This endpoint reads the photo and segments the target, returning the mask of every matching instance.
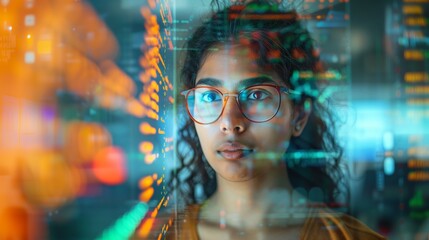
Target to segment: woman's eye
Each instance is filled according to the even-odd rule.
[[[267,92],[260,90],[255,90],[251,92],[247,95],[247,99],[250,100],[263,100],[270,96],[269,95]]]
[[[204,93],[203,93],[201,97],[201,100],[204,102],[208,102],[219,101],[221,98],[219,94],[215,92],[211,91],[209,91]]]

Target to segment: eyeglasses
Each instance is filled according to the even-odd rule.
[[[218,120],[222,114],[229,97],[235,97],[236,101],[243,116],[252,122],[259,123],[269,121],[278,113],[281,102],[281,91],[289,95],[294,93],[294,91],[286,87],[267,84],[262,85],[255,85],[244,89],[237,93],[223,93],[216,88],[208,86],[200,86],[181,92],[181,94],[185,96],[187,112],[194,121],[200,124],[209,124]]]

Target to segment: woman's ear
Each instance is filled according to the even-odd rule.
[[[294,107],[294,115],[293,113],[294,118],[292,121],[292,128],[293,126],[292,132],[292,136],[297,137],[301,135],[307,123],[309,117],[312,110],[312,102],[309,98],[302,103],[298,104]]]

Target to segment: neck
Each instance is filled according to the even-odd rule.
[[[269,174],[265,174],[247,181],[237,182],[233,182],[226,180],[220,176],[217,177],[218,184],[218,188],[216,192],[207,202],[206,207],[210,209],[210,214],[215,214],[219,220],[223,218],[227,225],[239,228],[252,228],[264,225],[270,213],[278,212],[283,210],[287,210],[286,204],[281,204],[291,192],[292,188],[288,178],[286,168],[277,168],[271,170]]]

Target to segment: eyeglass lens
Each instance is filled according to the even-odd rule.
[[[244,116],[251,121],[258,122],[266,121],[272,118],[278,111],[280,104],[280,94],[276,87],[272,86],[252,86],[241,91],[238,96],[239,107]],[[209,87],[198,87],[188,92],[187,99],[188,110],[193,118],[200,123],[210,123],[216,121],[222,113],[224,104],[223,100],[224,100],[222,93],[217,89]]]

